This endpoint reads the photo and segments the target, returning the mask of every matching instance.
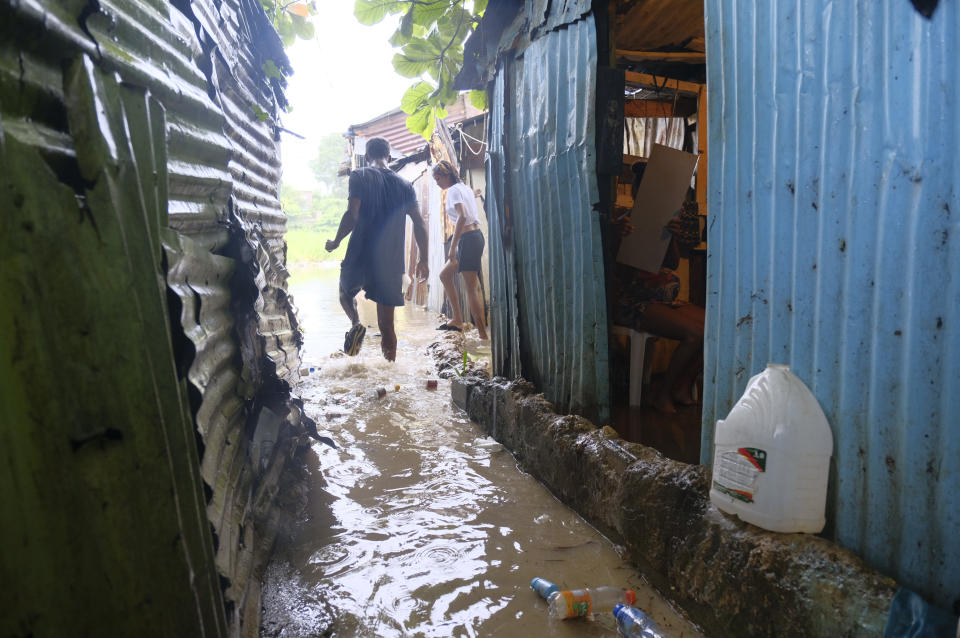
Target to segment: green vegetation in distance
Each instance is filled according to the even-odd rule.
[[[309,163],[319,187],[314,190],[299,190],[287,184],[282,184],[280,194],[281,208],[287,217],[288,225],[286,236],[288,265],[293,265],[342,260],[348,243],[344,241],[338,249],[328,253],[325,249],[325,241],[335,237],[341,217],[347,206],[347,177],[338,176],[340,165],[346,158],[346,141],[341,134],[334,133],[326,136],[320,140],[315,158]]]
[[[400,107],[407,115],[406,126],[412,132],[430,140],[437,119],[447,117],[446,106],[457,100],[458,92],[453,86],[454,78],[463,66],[463,43],[482,16],[488,0],[356,0],[354,15],[364,25],[378,24],[388,15],[403,14],[399,26],[388,41],[400,51],[393,57],[393,66],[401,76],[419,79],[405,92]],[[470,91],[471,104],[482,110],[486,109],[486,91]]]

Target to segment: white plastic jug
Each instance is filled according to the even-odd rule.
[[[825,501],[833,443],[831,430],[819,403],[802,381],[792,373],[787,365],[769,364],[764,371],[750,379],[743,395],[726,419],[717,421],[712,482],[710,497],[715,506],[748,522],[771,531],[819,533],[825,525]]]

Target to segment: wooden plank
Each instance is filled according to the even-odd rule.
[[[674,117],[674,105],[672,101],[643,100],[625,100],[624,113],[625,117]]]
[[[617,49],[615,54],[619,57],[624,57],[633,60],[652,60],[699,64],[705,63],[706,59],[706,55],[702,52],[678,51],[637,51]]]
[[[696,192],[699,214],[707,216],[708,147],[707,124],[708,119],[707,112],[707,88],[704,84],[700,90],[698,98],[697,132],[698,138],[697,146],[700,157],[696,181]]]
[[[689,82],[668,78],[656,76],[649,74],[629,71],[625,71],[626,83],[644,87],[655,88],[666,88],[699,95],[702,85],[698,83]]]

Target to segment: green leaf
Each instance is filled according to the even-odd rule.
[[[267,59],[260,67],[268,79],[274,79],[283,80],[284,76],[273,60]]]
[[[476,108],[480,110],[488,110],[487,93],[485,90],[470,90],[469,97],[470,103]]]
[[[417,78],[434,65],[434,60],[414,60],[400,53],[394,55],[392,62],[395,70],[404,77]]]
[[[303,39],[308,40],[313,38],[315,34],[315,29],[313,24],[309,21],[299,17],[300,16],[294,16],[293,22],[296,35]]]
[[[399,29],[393,33],[393,35],[387,40],[393,47],[398,48],[410,42],[412,38],[405,35]]]
[[[470,30],[473,21],[472,15],[461,7],[457,6],[452,8],[441,17],[437,22],[437,32],[443,37],[445,41],[448,41],[456,35],[458,41],[462,42]]]
[[[432,124],[433,108],[428,106],[424,106],[408,116],[406,119],[406,126],[412,133],[420,135],[428,139],[432,132],[433,125]],[[428,127],[430,128],[430,134],[424,134]]]
[[[411,86],[405,93],[401,100],[401,109],[408,114],[413,114],[419,109],[427,103],[426,98],[434,89],[428,82],[420,81]]]
[[[474,0],[473,6],[473,10],[475,15],[482,16],[485,11],[488,4],[488,0]]]
[[[388,14],[395,13],[406,3],[397,0],[356,0],[354,11],[355,16],[359,22],[368,26],[376,24],[383,20]]]
[[[422,59],[438,58],[444,47],[436,45],[438,44],[429,38],[425,39],[422,38],[413,40],[402,49],[404,53],[411,57]]]
[[[263,122],[267,120],[270,115],[262,109],[256,104],[250,104],[251,108],[255,117],[258,121]]]
[[[448,115],[448,110],[441,105],[434,106],[434,113],[435,117],[441,119],[445,119]]]
[[[413,10],[415,23],[428,27],[444,15],[455,4],[459,4],[459,0],[426,0],[421,4],[419,3],[414,5]]]
[[[401,34],[409,38],[413,36],[413,6],[410,8],[401,20],[399,30]]]
[[[279,35],[284,46],[291,46],[296,39],[296,32],[291,18],[286,14],[282,14],[276,26]]]
[[[415,40],[404,46],[401,53],[396,54],[393,59],[393,66],[398,73],[406,77],[418,77],[435,66],[438,54],[425,40]]]

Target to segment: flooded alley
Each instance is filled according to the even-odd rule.
[[[598,614],[594,620],[557,621],[548,619],[546,603],[529,588],[530,579],[540,576],[567,588],[611,585],[636,590],[637,606],[649,613],[670,637],[693,637],[701,634],[659,598],[612,544],[529,475],[522,472],[508,450],[486,435],[451,403],[449,382],[440,378],[437,390],[427,390],[426,380],[439,378],[425,348],[437,338],[435,316],[411,305],[397,311],[398,351],[396,364],[386,363],[379,352],[374,305],[361,300],[359,312],[369,331],[358,357],[337,356],[347,323],[335,299],[337,273],[335,269],[294,282],[291,289],[305,329],[305,361],[315,372],[304,378],[300,389],[308,414],[316,420],[320,433],[336,441],[337,450],[316,442],[307,456],[310,478],[308,511],[290,539],[279,546],[264,583],[262,636],[617,636],[611,613]],[[479,341],[467,337],[467,347],[476,358],[489,356]],[[386,395],[378,399],[376,388],[386,388]]]

